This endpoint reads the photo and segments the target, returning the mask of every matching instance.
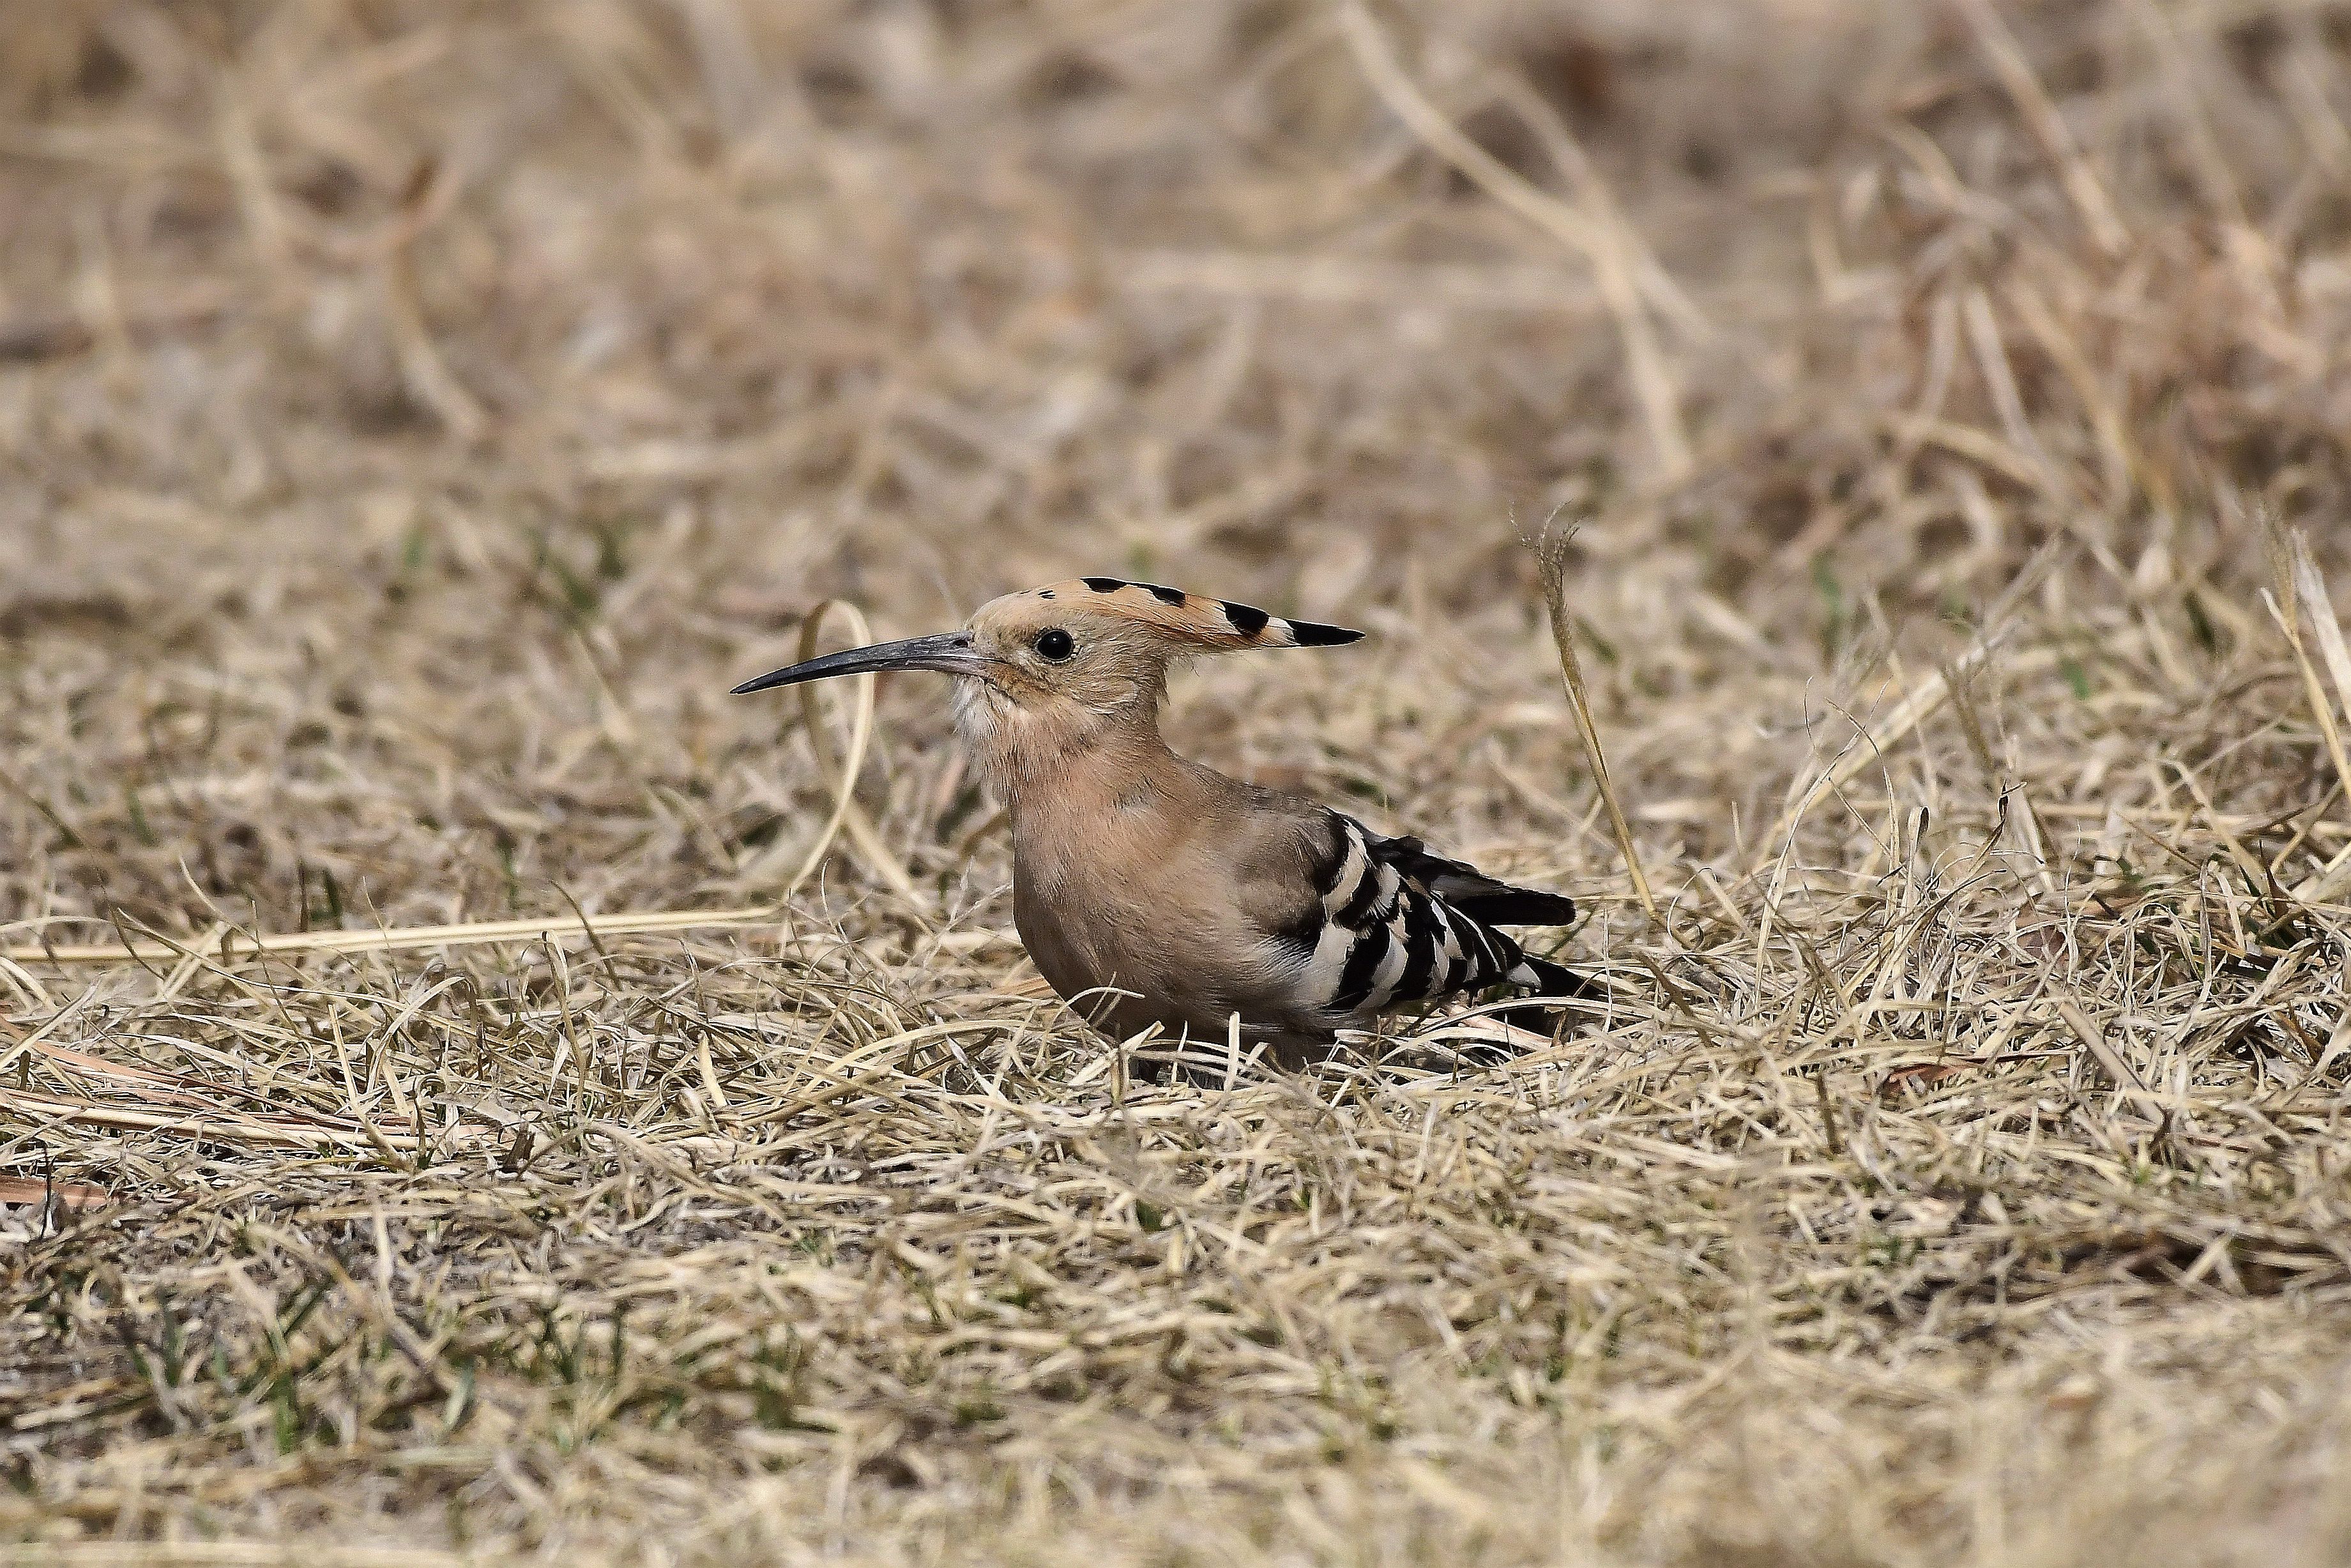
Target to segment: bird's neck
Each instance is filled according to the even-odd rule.
[[[958,693],[957,726],[984,778],[1008,805],[1016,821],[1040,808],[1065,807],[1100,795],[1107,804],[1165,789],[1184,770],[1160,734],[1156,701],[1139,703],[1106,713],[1069,703],[1012,705],[974,684],[968,694]]]

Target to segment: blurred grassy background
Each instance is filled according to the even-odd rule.
[[[1315,4],[1301,0],[517,0],[511,4],[54,2],[0,26],[0,911],[1,1176],[104,1189],[94,1218],[11,1207],[0,1276],[1,1529],[113,1562],[77,1536],[304,1540],[308,1562],[570,1553],[712,1562],[820,1552],[877,1561],[2312,1562],[2345,1550],[2341,1060],[2340,692],[2277,634],[2264,587],[2314,632],[2325,604],[2283,585],[2264,514],[2342,581],[2351,402],[2351,10],[2302,0]],[[942,691],[887,686],[859,800],[873,823],[794,904],[797,934],[66,967],[23,951],[59,944],[735,906],[773,896],[817,841],[832,798],[796,707],[723,695],[791,653],[809,610],[846,597],[886,636],[943,628],[995,593],[1087,570],[1142,576],[1373,630],[1360,650],[1221,664],[1181,684],[1170,728],[1187,751],[1576,893],[1594,913],[1568,952],[1616,981],[1624,1008],[1502,1085],[1398,1075],[1112,1103],[1101,1050],[1042,1004],[1006,934],[1005,845],[949,748]],[[1562,702],[1528,532],[1573,517],[1567,591],[1618,784],[1671,919],[1641,922]],[[332,1128],[323,1154],[172,1120],[276,1102]],[[2110,1092],[2060,995],[2114,1030],[2138,1097]],[[2034,559],[1989,658],[1986,613]],[[885,1044],[895,1076],[836,1081]]]
[[[2345,205],[2337,47],[2324,7],[1759,5],[1450,6],[1343,26],[1318,5],[627,5],[60,6],[16,24],[7,55],[0,419],[20,762],[107,778],[83,840],[183,840],[203,891],[284,925],[307,857],[395,920],[507,906],[511,879],[635,899],[721,873],[769,733],[721,693],[817,600],[852,595],[896,632],[949,624],[991,594],[1082,568],[1154,575],[1285,608],[1383,622],[1383,650],[1343,664],[1223,674],[1192,732],[1231,727],[1243,690],[1431,694],[1460,723],[1548,698],[1524,532],[1564,505],[1583,513],[1572,590],[1652,801],[1733,800],[1768,815],[1786,780],[1741,761],[1805,679],[1844,678],[1982,605],[2042,539],[2078,540],[2077,595],[2238,591],[2262,576],[2256,537],[2215,493],[2231,486],[2341,534]],[[169,857],[50,855],[32,835],[16,906],[203,918]],[[1439,719],[1417,746],[1339,718],[1253,737],[1293,773],[1340,746],[1368,789],[1424,793],[1457,764]],[[156,787],[158,768],[242,770],[266,793],[300,782],[372,796],[376,820],[304,844],[285,799],[203,804]],[[607,792],[629,771],[692,798],[655,836],[583,809],[543,831],[549,770]],[[1416,138],[1366,79],[1369,47],[1455,126],[1471,162]],[[364,851],[429,813],[438,850]],[[1448,801],[1432,829],[1482,833],[1468,802]],[[1689,825],[1701,850],[1730,830],[1711,804]],[[905,716],[929,749],[938,705],[921,698]]]

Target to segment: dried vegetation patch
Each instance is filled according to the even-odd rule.
[[[2277,3],[1480,5],[964,3],[58,4],[9,18],[0,85],[0,1535],[9,1562],[450,1562],[2313,1563],[2351,1553],[2351,667],[2338,627],[2351,423],[2351,25],[2333,7]],[[1090,569],[1140,574],[1374,630],[1360,650],[1228,663],[1184,685],[1171,723],[1184,747],[1586,900],[1562,955],[1609,982],[1573,1037],[1495,1065],[1443,1019],[1303,1077],[1150,1084],[1062,1016],[1011,940],[1002,825],[953,758],[940,691],[914,681],[803,705],[722,695],[810,637],[936,630],[995,592]],[[1556,512],[1573,644],[1656,918],[1646,912],[1561,692],[1531,530]]]

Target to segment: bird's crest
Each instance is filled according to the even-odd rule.
[[[1358,641],[1364,634],[1358,630],[1276,616],[1255,606],[1195,594],[1160,585],[1106,577],[1086,577],[1056,583],[1031,591],[1028,598],[1067,602],[1083,610],[1131,619],[1196,646],[1219,650],[1338,645]]]

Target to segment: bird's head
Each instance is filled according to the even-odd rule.
[[[980,608],[962,630],[825,655],[771,673],[735,688],[738,695],[831,676],[895,670],[931,670],[959,676],[957,718],[966,734],[984,747],[1035,755],[1067,749],[1115,725],[1155,720],[1171,664],[1199,653],[1350,643],[1364,634],[1345,628],[1278,617],[1254,607],[1150,584],[1094,576],[999,597]]]

